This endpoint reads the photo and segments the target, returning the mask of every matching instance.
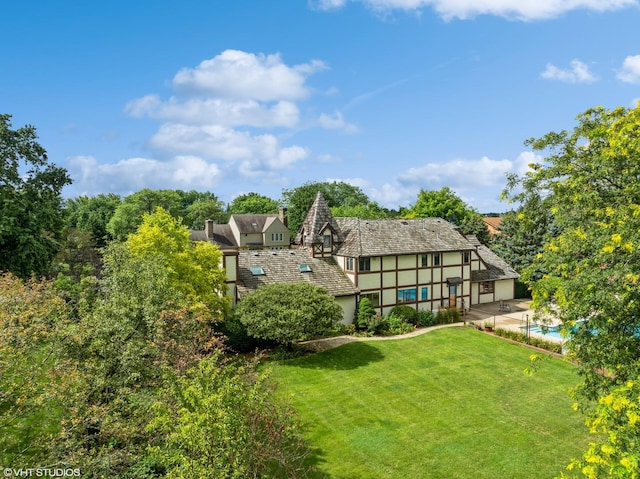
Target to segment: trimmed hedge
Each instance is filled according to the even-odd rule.
[[[550,341],[548,341],[535,337],[529,337],[528,342],[526,334],[502,328],[498,328],[494,330],[496,335],[522,343],[527,343],[532,346],[540,348],[555,353],[562,354],[562,344]]]

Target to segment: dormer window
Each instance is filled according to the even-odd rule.
[[[326,248],[330,248],[331,246],[331,235],[329,234],[323,236],[323,247]]]

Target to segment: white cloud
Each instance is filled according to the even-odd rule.
[[[260,161],[274,168],[283,168],[307,157],[309,153],[307,149],[297,146],[285,147],[281,146],[277,137],[270,134],[255,135],[219,125],[210,125],[198,126],[169,123],[162,125],[149,141],[152,147],[159,150],[177,153],[188,153],[211,159],[219,159],[227,161]]]
[[[323,62],[314,59],[311,63],[290,67],[283,63],[279,54],[264,55],[248,53],[236,50],[226,50],[212,59],[204,60],[195,68],[184,68],[177,73],[173,80],[173,86],[179,91],[211,94],[224,97],[238,99],[252,99],[261,101],[298,100],[306,97],[309,93],[309,89],[305,84],[306,77],[314,72],[327,68]]]
[[[132,158],[123,160],[110,164],[99,164],[95,158],[90,156],[76,156],[68,160],[68,169],[78,191],[97,192],[112,192],[122,194],[129,194],[142,188],[209,189],[218,184],[221,178],[221,171],[217,165],[194,156],[177,156],[166,162],[145,158]]]
[[[541,77],[552,80],[557,80],[569,83],[592,83],[598,79],[589,70],[588,66],[584,63],[576,59],[571,61],[569,69],[561,69],[550,63],[546,65],[545,70],[541,73]]]
[[[640,55],[633,56],[627,56],[623,63],[622,70],[618,72],[617,77],[620,80],[627,83],[640,83]]]
[[[514,173],[521,175],[527,171],[529,164],[541,161],[541,157],[531,152],[523,152],[514,160],[493,160],[487,157],[483,157],[478,160],[455,159],[441,164],[429,163],[416,168],[411,168],[401,173],[395,178],[379,187],[370,188],[367,192],[371,198],[377,201],[382,205],[394,208],[399,205],[408,206],[415,203],[419,189],[432,190],[438,190],[446,186],[450,188],[466,202],[481,212],[500,211],[508,209],[507,205],[500,203],[499,199],[502,191],[506,185],[506,173]]]
[[[637,0],[497,0],[351,0],[363,3],[372,10],[386,12],[393,10],[413,11],[418,13],[424,8],[432,8],[442,17],[448,21],[455,18],[464,19],[472,18],[480,15],[490,15],[527,21],[555,18],[573,10],[582,9],[590,10],[599,12],[620,9],[638,5]],[[317,8],[327,10],[339,8],[346,4],[346,0],[319,0],[314,3]]]
[[[344,120],[342,113],[336,111],[332,116],[324,113],[319,116],[318,122],[321,127],[325,129],[336,129],[341,130],[347,133],[354,133],[358,131],[357,126],[348,122]]]
[[[156,95],[149,95],[129,102],[125,108],[126,112],[137,118],[147,116],[154,119],[191,124],[216,124],[226,126],[246,126],[262,128],[282,127],[291,128],[295,127],[299,121],[299,110],[296,104],[288,101],[281,101],[269,106],[253,100],[231,101],[227,99],[212,98],[202,99],[188,99],[184,101],[174,97],[163,103]]]

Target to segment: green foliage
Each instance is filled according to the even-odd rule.
[[[640,456],[637,451],[640,440],[640,382],[636,380],[630,381],[623,385],[615,388],[608,394],[600,398],[595,409],[586,419],[586,424],[592,434],[598,436],[598,442],[591,442],[582,459],[572,461],[567,468],[571,473],[561,477],[585,477],[589,479],[605,478],[617,478],[636,479],[640,470]],[[577,402],[573,407],[578,408]]]
[[[33,274],[42,275],[48,272],[52,260],[57,253],[64,222],[61,193],[63,187],[71,182],[66,170],[49,163],[45,149],[38,142],[35,127],[25,126],[16,130],[11,129],[10,115],[0,114],[0,271],[9,271],[25,279]]]
[[[536,191],[526,198],[525,202],[519,206],[517,210],[506,213],[502,218],[501,227],[501,233],[494,238],[490,244],[491,249],[509,264],[518,272],[529,270],[526,274],[534,281],[540,279],[547,271],[542,269],[530,269],[538,254],[542,253],[544,245],[558,234],[550,209]]]
[[[366,329],[370,319],[376,314],[376,310],[372,305],[370,300],[367,298],[362,298],[359,303],[355,321],[356,327],[360,330]]]
[[[239,195],[228,205],[228,214],[273,214],[278,212],[279,208],[278,202],[266,196],[261,195],[252,191],[251,193]]]
[[[64,348],[67,319],[67,306],[49,282],[23,281],[10,274],[0,274],[0,462],[6,467],[19,467],[45,460],[48,445],[58,431],[58,422],[64,411],[61,392],[77,381],[77,372],[73,364],[66,360]]]
[[[487,243],[489,239],[488,231],[481,215],[473,208],[468,205],[461,199],[448,187],[444,187],[436,192],[435,190],[427,191],[421,189],[415,204],[405,211],[406,218],[441,218],[455,225],[459,226],[463,234],[468,235],[475,235],[482,243]]]
[[[528,339],[526,334],[521,332],[496,327],[495,332],[496,335],[515,341],[528,344],[554,353],[561,354],[562,352],[562,345],[556,342],[544,340],[537,337],[531,336]]]
[[[104,247],[112,238],[107,230],[107,226],[121,202],[121,198],[116,194],[100,194],[94,197],[83,196],[73,199],[66,200],[65,209],[67,217],[67,228],[83,231],[89,233],[98,248]]]
[[[636,140],[640,135],[640,107],[608,110],[598,106],[579,115],[573,131],[552,132],[527,142],[533,149],[547,154],[542,163],[530,165],[530,171],[521,178],[511,177],[507,194],[511,193],[511,199],[525,203],[539,195],[544,197],[544,207],[552,214],[554,226],[559,233],[549,239],[530,267],[524,270],[523,279],[532,289],[534,308],[540,313],[555,317],[567,328],[582,324],[576,328],[568,344],[570,357],[580,363],[580,373],[584,380],[580,392],[586,404],[639,376],[640,352],[640,338],[637,333],[640,327],[640,206],[640,143]],[[611,374],[601,374],[604,369]]]
[[[193,229],[202,229],[207,219],[212,219],[220,223],[226,222],[228,217],[223,208],[223,203],[213,193],[192,191],[172,190],[153,190],[146,188],[126,197],[118,207],[107,225],[107,230],[111,237],[120,241],[126,240],[127,236],[135,231],[142,222],[145,213],[153,213],[159,206],[176,219],[181,218],[185,225]]]
[[[236,313],[239,319],[246,327],[249,334],[254,337],[274,341],[280,344],[289,346],[296,342],[305,340],[331,331],[342,318],[342,308],[325,290],[309,283],[296,283],[292,284],[272,284],[263,286],[241,300],[236,307]]]
[[[319,191],[321,192],[327,204],[330,208],[339,206],[352,207],[369,204],[370,202],[369,198],[364,194],[360,188],[347,183],[346,182],[309,182],[299,187],[288,190],[283,190],[282,195],[283,201],[288,209],[288,222],[290,231],[295,234],[300,227]]]
[[[181,292],[191,301],[204,303],[212,315],[212,319],[221,320],[227,309],[225,274],[221,266],[221,253],[218,247],[208,242],[190,242],[188,229],[182,225],[181,220],[175,218],[159,206],[153,213],[145,213],[141,224],[135,233],[128,235],[127,244],[135,256],[142,258],[158,257],[167,269],[171,286]]]
[[[461,321],[461,316],[460,311],[456,308],[440,308],[436,316],[436,324],[449,324]]]
[[[436,318],[430,310],[418,310],[418,326],[423,327],[427,327],[432,326],[436,324]]]
[[[334,217],[356,217],[362,219],[380,219],[393,218],[398,216],[398,212],[387,209],[380,206],[375,202],[369,202],[364,204],[350,205],[338,205],[330,208],[331,212]]]
[[[153,432],[161,434],[161,443],[152,447],[149,452],[165,469],[167,476],[177,478],[198,478],[305,477],[309,469],[303,464],[310,451],[301,436],[291,409],[273,400],[272,387],[266,372],[256,372],[255,363],[235,364],[225,360],[217,353],[201,361],[184,375],[168,380],[162,398],[154,404],[155,419],[148,428]]]
[[[415,326],[407,321],[405,317],[395,314],[391,312],[384,318],[387,324],[386,333],[392,335],[399,335],[408,333],[414,330]]]
[[[414,308],[410,306],[406,305],[397,305],[390,310],[390,315],[394,315],[399,317],[414,325],[418,325],[418,311]]]

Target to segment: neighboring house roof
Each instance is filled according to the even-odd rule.
[[[209,239],[205,230],[190,230],[190,239],[193,241],[211,241],[217,244],[222,248],[230,247],[234,248],[238,246],[235,240],[231,227],[227,224],[211,224],[212,231],[212,235]]]
[[[239,277],[237,287],[240,298],[265,284],[308,282],[326,289],[333,296],[347,296],[357,294],[357,289],[334,260],[330,258],[315,258],[304,248],[273,251],[240,251],[238,258]],[[252,273],[251,268],[262,268],[264,275]],[[309,268],[299,267],[306,264]]]
[[[241,234],[250,234],[261,233],[274,221],[278,218],[278,214],[233,214],[228,222],[234,222]]]
[[[318,243],[322,243],[322,238],[320,234],[328,225],[338,237],[337,241],[342,241],[343,238],[339,228],[321,192],[318,191],[316,197],[307,214],[295,238],[295,243],[307,245]]]
[[[472,271],[472,282],[478,282],[511,279],[515,279],[519,278],[519,274],[508,264],[485,245],[479,245],[477,248],[477,252],[481,260],[483,261],[487,268],[486,270],[476,270]]]
[[[502,218],[500,217],[483,217],[483,221],[484,221],[491,236],[498,234],[500,234]]]
[[[435,252],[474,250],[474,246],[463,236],[455,226],[448,222],[439,218],[365,220],[357,218],[335,218],[336,222],[344,235],[344,240],[335,253],[340,256],[357,257],[378,256]]]

